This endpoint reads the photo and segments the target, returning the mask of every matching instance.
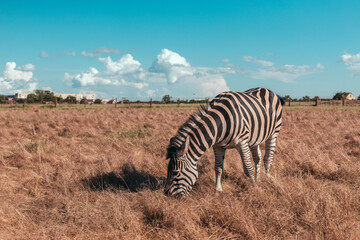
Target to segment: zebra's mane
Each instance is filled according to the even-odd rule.
[[[187,137],[192,130],[192,128],[196,127],[197,123],[205,117],[205,116],[208,112],[209,108],[209,104],[205,105],[200,105],[197,112],[191,115],[187,120],[178,130],[176,135],[172,138],[171,137],[170,143],[167,149],[167,159],[169,158],[173,158],[173,157],[177,152],[185,141]]]

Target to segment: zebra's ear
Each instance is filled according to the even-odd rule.
[[[185,141],[181,146],[179,150],[179,151],[178,155],[182,156],[183,155],[186,153],[187,153],[189,146],[189,140],[190,142],[189,136],[187,136]]]

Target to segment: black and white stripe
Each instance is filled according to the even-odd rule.
[[[198,113],[191,116],[188,120],[178,131],[175,137],[170,140],[167,157],[170,161],[168,167],[167,185],[165,192],[170,195],[186,195],[194,184],[198,176],[197,165],[197,161],[207,149],[213,146],[215,157],[216,190],[222,191],[221,179],[223,168],[223,163],[226,149],[235,148],[239,151],[242,159],[245,174],[250,177],[251,181],[256,181],[260,174],[261,154],[259,145],[264,142],[266,146],[264,160],[265,170],[268,174],[271,165],[276,144],[276,140],[282,124],[282,106],[284,102],[281,98],[269,90],[264,88],[256,88],[243,92],[238,92],[230,91],[221,93],[214,98],[207,107],[202,107]],[[250,153],[251,151],[255,165],[255,172],[252,165]]]

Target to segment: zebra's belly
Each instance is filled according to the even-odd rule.
[[[225,148],[225,149],[229,149],[236,148],[241,142],[246,141],[248,142],[250,148],[256,146],[257,146],[263,143],[266,139],[259,139],[255,142],[251,142],[249,138],[247,137],[248,138],[244,138],[234,139],[232,140],[228,143],[223,143],[214,144],[218,147]]]
[[[242,140],[238,139],[234,139],[232,140],[228,143],[222,143],[224,142],[216,144],[217,147],[220,147],[226,149],[231,149],[236,147]]]

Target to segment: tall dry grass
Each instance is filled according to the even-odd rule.
[[[7,109],[0,112],[0,239],[169,239],[337,239],[357,239],[360,235],[360,127],[359,110],[343,111],[339,110],[323,111],[306,110],[285,112],[283,128],[280,134],[271,177],[262,174],[260,182],[253,184],[244,176],[239,155],[233,150],[228,150],[225,160],[224,193],[214,194],[214,160],[210,149],[199,161],[200,176],[195,188],[186,199],[178,200],[163,196],[162,184],[166,175],[167,162],[164,158],[168,141],[193,110],[159,109],[108,109],[66,110],[38,109],[21,110]]]

